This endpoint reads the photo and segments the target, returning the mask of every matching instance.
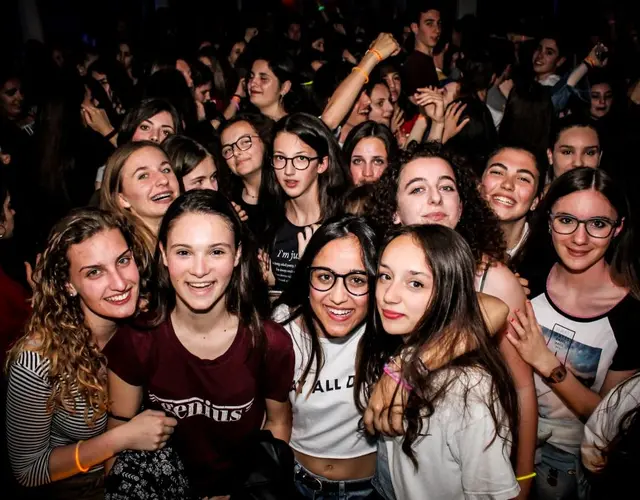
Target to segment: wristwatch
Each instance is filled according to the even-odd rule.
[[[553,369],[548,377],[542,377],[542,380],[547,384],[553,384],[562,382],[566,378],[567,372],[566,368],[562,363],[560,365]]]

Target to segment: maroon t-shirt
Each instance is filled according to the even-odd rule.
[[[287,402],[293,378],[294,354],[290,336],[281,326],[271,321],[265,321],[266,343],[266,357],[261,357],[259,351],[252,348],[250,332],[241,326],[232,344],[226,352],[214,360],[201,359],[187,350],[176,335],[169,319],[156,328],[142,331],[127,327],[120,328],[103,350],[108,360],[108,367],[128,384],[145,387],[144,408],[164,411],[179,421],[170,442],[182,457],[192,485],[199,497],[227,493],[225,483],[229,478],[233,463],[232,458],[245,438],[254,431],[261,428],[265,413],[265,399]]]

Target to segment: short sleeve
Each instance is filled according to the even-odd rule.
[[[622,300],[610,313],[608,317],[612,329],[618,346],[609,369],[615,371],[621,371],[636,370],[640,369],[640,358],[637,353],[640,352],[640,337],[636,330],[640,322],[640,302],[629,296]]]
[[[130,327],[126,326],[120,328],[103,349],[103,353],[107,359],[107,366],[111,370],[123,380],[129,384],[135,386],[145,386],[150,370],[150,362],[153,345],[153,331],[139,331]]]
[[[514,498],[520,491],[509,457],[510,448],[499,435],[495,437],[495,426],[488,408],[483,403],[473,403],[469,401],[469,409],[472,413],[472,417],[464,428],[456,432],[454,441],[457,450],[452,450],[460,464],[462,475],[462,488],[467,499],[480,499],[491,498],[497,500],[505,500]]]
[[[274,400],[280,402],[288,401],[290,388],[293,381],[295,357],[291,337],[283,327],[271,321],[267,321],[264,326],[267,338],[267,351],[265,364],[264,377],[264,398]]]

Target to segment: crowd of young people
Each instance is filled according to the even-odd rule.
[[[44,58],[3,66],[0,78],[0,324],[6,398],[4,451],[12,498],[217,500],[246,498],[373,499],[592,499],[625,497],[638,464],[640,343],[633,333],[640,297],[633,162],[625,161],[640,128],[632,120],[640,109],[640,48],[633,26],[616,29],[616,16],[586,46],[555,31],[520,25],[507,33],[490,32],[472,16],[452,23],[447,8],[424,0],[381,30],[371,19],[319,3],[304,15],[251,21],[239,15],[237,31],[190,33],[163,24],[150,29],[163,43],[141,44],[125,29],[103,49],[56,44]],[[33,77],[46,74],[52,83],[44,89]]]

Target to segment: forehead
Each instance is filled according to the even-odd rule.
[[[420,272],[429,273],[429,268],[423,248],[418,243],[412,235],[404,234],[392,240],[386,247],[381,257],[381,261],[390,268],[398,270],[409,269]]]
[[[365,266],[362,257],[362,250],[359,241],[355,235],[349,235],[348,236],[330,241],[318,252],[313,261],[312,266],[318,266],[327,267],[339,273],[346,273],[352,270],[365,270]]]
[[[533,175],[538,176],[539,174],[534,156],[530,153],[523,150],[508,148],[504,148],[492,157],[490,159],[488,163],[489,165],[497,163],[501,163],[506,167],[520,170],[524,169],[530,171]]]
[[[274,140],[274,149],[287,149],[299,151],[300,150],[313,150],[309,145],[304,142],[296,135],[292,133],[283,131],[278,133]]]
[[[431,180],[436,180],[443,176],[450,176],[455,180],[455,174],[450,164],[445,160],[441,158],[417,158],[407,163],[402,169],[399,179],[399,184],[403,184],[414,178],[419,177]]]
[[[235,123],[224,129],[221,135],[222,142],[232,141],[244,135],[252,135],[256,133],[255,129],[253,127],[249,122],[244,121],[240,121]]]
[[[553,39],[549,38],[545,38],[540,41],[539,46],[544,49],[549,49],[553,50],[557,52],[558,50],[557,42]]]
[[[594,92],[599,92],[604,93],[613,91],[612,90],[612,88],[610,84],[606,82],[602,82],[591,86],[591,91]]]
[[[226,243],[234,246],[234,233],[229,221],[221,215],[208,213],[197,213],[191,212],[183,215],[174,220],[170,225],[167,235],[167,240],[175,244],[179,243],[191,245],[195,246],[200,245],[209,245],[219,243]]]
[[[599,146],[598,136],[595,130],[589,127],[573,127],[563,131],[560,135],[556,144],[563,145],[588,146]]]
[[[420,18],[420,23],[424,22],[428,20],[440,20],[440,13],[438,10],[432,9],[425,12],[421,13]]]
[[[593,189],[589,189],[575,192],[560,198],[555,202],[552,208],[553,213],[561,212],[571,214],[579,218],[606,217],[613,219],[617,218],[617,212],[606,197],[601,193]]]
[[[8,90],[18,88],[20,87],[20,80],[17,78],[11,78],[5,82],[2,88],[2,90]]]
[[[266,60],[258,59],[253,63],[252,67],[252,71],[255,73],[265,73],[270,75],[274,74],[269,67],[268,63]]]
[[[385,84],[381,83],[377,83],[373,88],[371,92],[371,97],[372,99],[376,99],[388,97],[390,96],[390,92],[388,87]]]
[[[380,139],[376,137],[365,137],[359,141],[354,149],[353,154],[369,154],[382,155],[386,156],[386,148],[384,142]]]
[[[142,121],[144,122],[150,122],[158,126],[169,126],[174,127],[173,119],[171,115],[168,111],[162,111]]]
[[[162,150],[152,147],[145,147],[139,150],[138,150],[131,154],[124,164],[124,169],[136,168],[142,165],[148,165],[150,166],[159,164],[168,160],[167,156]]]
[[[117,229],[109,229],[100,231],[89,238],[77,244],[71,245],[67,252],[67,257],[72,268],[80,268],[89,265],[105,264],[112,261],[128,249],[128,246],[121,232]]]

